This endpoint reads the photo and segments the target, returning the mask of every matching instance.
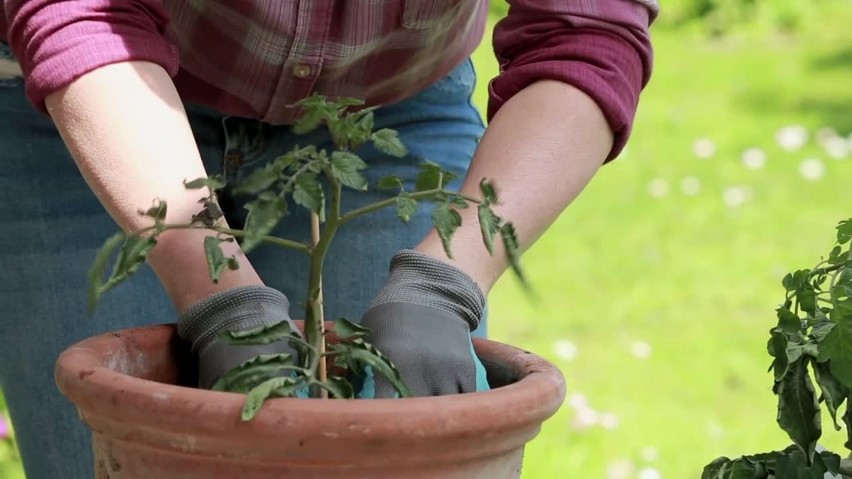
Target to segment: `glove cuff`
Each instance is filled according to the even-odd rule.
[[[391,303],[407,303],[437,308],[463,318],[472,332],[477,328],[485,305],[485,297],[474,280],[461,270],[449,264],[416,251],[417,250],[400,250],[390,261],[390,274],[387,284],[373,302],[370,307]]]
[[[285,295],[279,291],[265,286],[247,286],[227,290],[213,295],[193,305],[180,315],[177,325],[178,336],[191,344],[193,353],[200,353],[213,343],[224,330],[234,331],[250,329],[289,320],[289,302]]]

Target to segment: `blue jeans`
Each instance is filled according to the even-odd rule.
[[[94,317],[86,314],[86,273],[99,246],[117,228],[83,180],[50,119],[36,112],[26,100],[20,79],[0,80],[0,256],[0,385],[6,397],[29,479],[92,478],[90,435],[71,404],[58,392],[53,379],[54,362],[62,350],[85,337],[121,328],[176,321],[176,313],[152,271],[146,267],[126,283],[105,294]],[[484,127],[470,100],[476,78],[469,60],[437,84],[405,101],[379,109],[375,116],[376,127],[397,129],[411,156],[400,161],[368,148],[361,155],[370,166],[366,173],[371,185],[389,173],[413,179],[423,158],[433,160],[463,178]],[[325,307],[329,318],[344,316],[357,321],[385,280],[390,257],[400,249],[415,246],[431,227],[429,208],[421,207],[408,225],[402,223],[391,208],[342,227],[327,258]],[[314,143],[330,149],[328,136],[323,132],[298,137],[288,128],[223,115],[205,108],[189,106],[189,119],[209,175],[221,173],[236,181],[297,145]],[[284,292],[293,304],[291,316],[301,318],[306,279],[306,258],[301,254],[262,246],[248,256],[266,284]],[[287,238],[309,239],[309,216],[303,208],[294,206],[282,224]],[[240,198],[222,196],[223,209],[232,225],[239,225],[246,215]],[[351,208],[373,202],[390,193],[373,189],[364,193],[348,193],[344,200]],[[485,323],[474,334],[485,336]],[[10,53],[0,44],[0,57]]]

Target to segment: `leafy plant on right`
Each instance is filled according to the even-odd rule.
[[[701,479],[823,479],[826,473],[839,474],[852,477],[852,469],[838,454],[827,451],[817,452],[816,447],[822,433],[821,408],[827,408],[836,431],[846,427],[847,439],[844,446],[852,452],[852,411],[849,406],[852,401],[852,218],[838,222],[836,229],[836,242],[826,258],[811,269],[802,269],[786,275],[781,283],[785,291],[784,302],[776,309],[777,323],[770,331],[767,351],[773,359],[769,371],[773,373],[773,393],[778,397],[777,422],[794,443],[783,450],[743,456],[733,460],[726,457],[717,458],[705,467]]]

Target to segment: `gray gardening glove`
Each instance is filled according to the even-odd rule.
[[[388,280],[364,316],[361,324],[370,329],[369,340],[397,366],[404,382],[415,396],[447,395],[485,390],[489,389],[484,368],[473,349],[470,333],[477,328],[486,301],[480,289],[470,277],[453,266],[412,250],[402,250],[392,258]],[[396,391],[384,378],[369,371],[359,396],[363,398],[391,398],[396,396]]]
[[[299,355],[285,342],[280,342],[257,346],[234,346],[220,339],[218,335],[227,330],[232,331],[245,330],[286,321],[296,330],[289,315],[289,301],[280,291],[264,286],[247,286],[233,289],[218,293],[188,308],[179,318],[177,328],[179,337],[191,344],[193,353],[198,356],[199,388],[210,389],[223,374],[247,360],[261,354],[287,353],[292,355],[295,362],[299,364]]]

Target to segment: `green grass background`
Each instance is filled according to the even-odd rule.
[[[698,478],[703,465],[719,455],[733,456],[787,446],[789,441],[775,424],[775,405],[765,345],[782,292],[779,281],[786,272],[812,265],[830,250],[835,222],[852,216],[852,155],[845,160],[830,159],[814,138],[816,130],[829,126],[848,138],[852,129],[852,2],[842,0],[823,2],[795,34],[777,34],[757,21],[716,38],[699,25],[671,27],[664,21],[653,33],[656,55],[654,76],[641,101],[634,133],[624,156],[602,170],[583,194],[524,257],[525,266],[542,300],[536,304],[528,302],[511,276],[502,279],[490,297],[492,337],[536,352],[556,362],[566,375],[569,396],[582,395],[595,411],[608,414],[613,427],[574,428],[574,408],[566,403],[528,447],[523,478],[577,477],[615,479]],[[475,101],[484,112],[487,80],[498,72],[490,47],[490,30],[475,56],[480,78]],[[776,131],[788,125],[804,125],[811,135],[803,149],[787,153],[776,144]],[[9,442],[0,443],[0,478],[23,478]],[[806,181],[798,172],[802,160],[818,158],[826,165],[823,179]],[[754,146],[767,152],[766,166],[757,170],[745,168],[740,158],[743,151]],[[748,188],[751,198],[736,208],[725,205],[724,194],[731,188]],[[693,154],[693,143],[707,138],[716,145],[716,155],[703,160]],[[839,452],[844,438],[824,421],[825,445]],[[689,196],[680,189],[684,178],[698,179],[699,193]],[[556,348],[560,341],[577,348],[574,359],[560,357]],[[668,185],[668,193],[660,198],[649,194],[650,184]],[[630,352],[637,341],[651,354],[642,360]]]

